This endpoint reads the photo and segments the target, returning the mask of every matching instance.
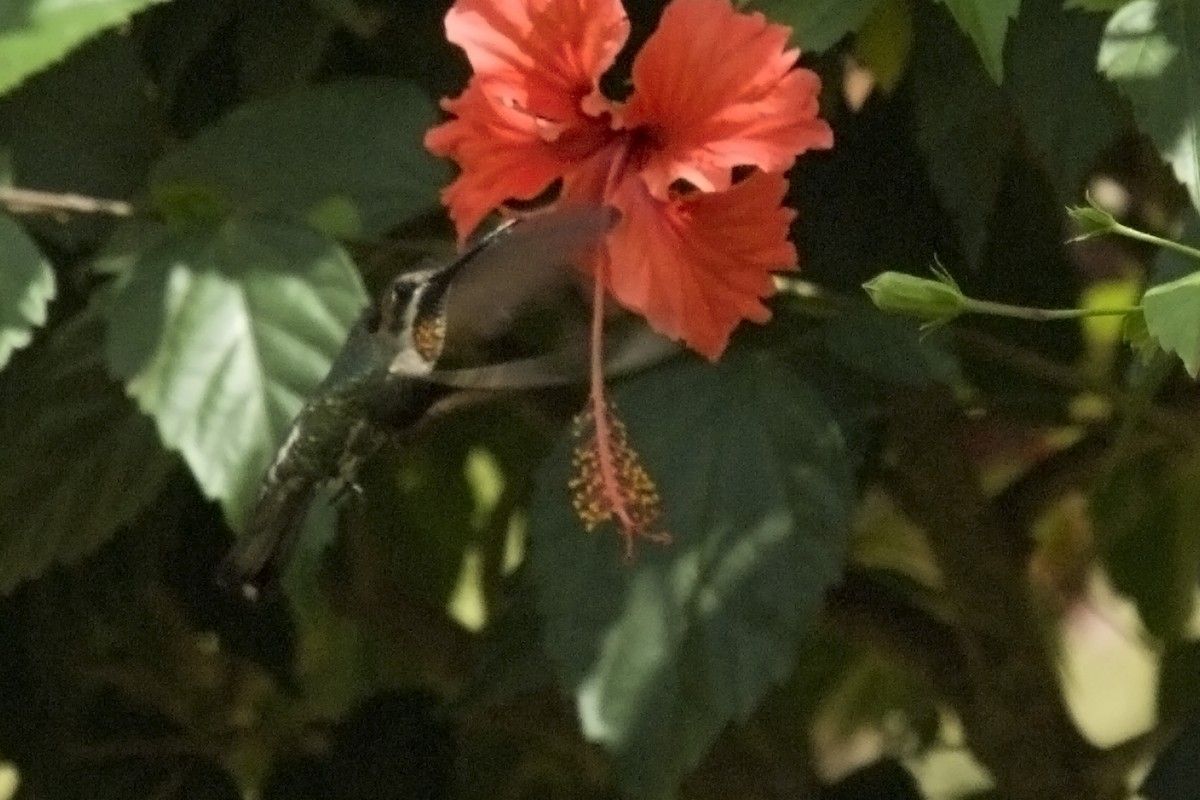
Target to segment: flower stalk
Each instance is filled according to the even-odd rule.
[[[935,267],[936,278],[931,279],[898,272],[884,272],[862,285],[873,303],[882,311],[915,317],[924,321],[924,327],[935,327],[946,323],[964,314],[982,314],[1042,322],[1069,320],[1107,316],[1127,316],[1141,312],[1141,306],[1102,308],[1080,308],[1052,309],[1024,306],[976,299],[966,296],[949,274]]]
[[[1088,206],[1068,208],[1068,215],[1079,225],[1081,230],[1079,234],[1071,238],[1068,242],[1077,242],[1105,234],[1112,234],[1172,250],[1195,260],[1200,260],[1200,250],[1126,225],[1120,222],[1108,211],[1096,203],[1093,197],[1089,194],[1085,196]]]

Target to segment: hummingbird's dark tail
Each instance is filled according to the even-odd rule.
[[[257,602],[276,593],[284,573],[290,564],[304,528],[304,522],[314,495],[314,486],[309,482],[297,482],[294,486],[275,487],[269,492],[264,491],[257,501],[248,531],[235,542],[216,570],[215,580],[222,589],[236,593],[249,602]]]

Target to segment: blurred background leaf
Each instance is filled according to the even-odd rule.
[[[1194,796],[1195,788],[1200,777],[1200,715],[1194,715],[1182,731],[1158,757],[1140,789],[1141,794],[1151,800],[1183,800]]]
[[[1011,20],[1016,17],[1021,6],[1021,0],[940,0],[950,11],[958,25],[972,41],[989,76],[998,84],[1004,80],[1004,65],[1003,60],[1006,38]]]
[[[967,266],[978,267],[987,238],[988,228],[1002,180],[1006,157],[1012,147],[1014,131],[999,88],[983,67],[972,47],[946,11],[932,4],[920,4],[914,17],[914,54],[912,60],[916,138],[925,157],[929,177],[941,203],[955,223]],[[942,252],[943,259],[954,275],[956,264]]]
[[[1058,0],[1024,0],[1019,17],[1011,25],[1008,39],[1004,87],[1011,95],[1029,141],[1051,181],[1060,204],[1065,206],[1080,203],[1084,182],[1104,150],[1110,147],[1122,129],[1119,103],[1113,88],[1098,75],[1093,61],[1104,29],[1104,17],[1064,10]]]
[[[87,42],[57,67],[35,76],[0,100],[0,140],[11,152],[12,182],[19,187],[105,198],[131,199],[144,189],[147,172],[159,154],[169,133],[154,97],[150,75],[140,55],[138,41],[132,36],[109,32]],[[106,215],[76,215],[69,216],[26,216],[22,220],[39,239],[71,255],[97,246],[117,223]]]
[[[1108,21],[1098,54],[1098,68],[1132,103],[1139,127],[1153,140],[1164,160],[1169,163],[1176,177],[1187,189],[1194,207],[1200,208],[1200,65],[1200,10],[1185,0],[1133,0],[1120,8]]]
[[[150,190],[167,218],[189,217],[189,204],[197,197],[218,209],[301,217],[329,235],[342,238],[370,238],[433,208],[449,174],[446,164],[423,150],[422,137],[435,120],[434,106],[420,90],[408,83],[378,79],[326,84],[267,99],[237,109],[162,160],[153,171]]]
[[[104,30],[121,24],[140,11],[164,0],[47,0],[14,0],[0,9],[0,50],[5,54],[0,63],[0,94],[7,92],[27,77],[57,61],[83,42]]]
[[[1194,500],[1200,476],[1200,467],[1195,456],[1178,457],[1159,451],[1133,458],[1102,484],[1092,500],[1101,554],[1116,589],[1133,598],[1148,632],[1170,643],[1183,636],[1193,615],[1196,587],[1200,574],[1200,506]]]
[[[0,369],[7,365],[14,351],[27,346],[32,339],[34,329],[46,323],[48,305],[55,295],[56,283],[52,266],[16,221],[8,215],[0,214],[0,251],[4,254],[0,269]]]
[[[74,561],[96,550],[154,500],[177,461],[161,448],[151,420],[141,415],[107,373],[102,346],[103,325],[98,313],[87,313],[66,322],[30,351],[25,351],[0,377],[0,400],[5,412],[0,418],[0,486],[6,501],[0,505],[0,593],[10,591],[21,582],[41,575],[54,564]]]
[[[772,21],[793,27],[792,41],[804,51],[825,51],[848,34],[856,32],[881,0],[755,0],[749,5],[756,10],[760,10]]]

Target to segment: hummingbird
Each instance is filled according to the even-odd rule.
[[[377,303],[363,310],[327,374],[295,417],[262,479],[251,510],[247,528],[218,567],[217,581],[253,603],[275,588],[296,549],[306,516],[320,489],[332,489],[336,498],[353,488],[357,467],[389,440],[413,431],[440,409],[451,407],[462,394],[524,389],[574,382],[586,375],[586,346],[579,340],[541,355],[470,365],[508,332],[525,309],[570,284],[571,262],[602,239],[616,219],[613,209],[590,206],[563,208],[506,221],[481,237],[462,253],[442,263],[403,273],[392,280]],[[675,345],[640,326],[622,338],[606,354],[606,369],[627,373],[674,353]]]

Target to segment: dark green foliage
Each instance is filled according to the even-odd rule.
[[[885,759],[856,771],[821,793],[821,800],[895,800],[919,800],[923,797],[911,773],[895,760]]]
[[[1200,716],[1193,716],[1181,732],[1159,756],[1153,768],[1142,785],[1141,793],[1151,800],[1181,800],[1194,797],[1197,783],[1200,778],[1196,767],[1200,762]]]
[[[1179,727],[1142,788],[1154,800],[1194,795],[1198,670],[1194,599],[1200,562],[1200,405],[1176,358],[1194,375],[1200,362],[1195,255],[1112,246],[1108,224],[1123,220],[1199,247],[1200,16],[1191,0],[759,0],[739,5],[793,28],[792,41],[824,82],[820,107],[835,129],[835,149],[804,155],[790,175],[801,273],[774,297],[769,326],[744,325],[716,364],[686,354],[609,381],[616,408],[661,495],[670,545],[640,540],[628,562],[615,526],[584,532],[568,492],[583,383],[472,397],[372,457],[345,494],[315,503],[281,594],[254,606],[219,590],[212,578],[293,415],[318,384],[362,307],[399,271],[455,246],[439,199],[453,172],[422,145],[440,99],[463,91],[468,62],[444,37],[448,0],[12,0],[0,3],[0,794],[11,763],[21,777],[17,798],[331,798],[514,799],[921,798],[924,780],[978,789],[961,765],[935,775],[925,757],[969,752],[1014,800],[1124,797],[1128,769],[1151,749],[1094,747],[1079,732],[1060,694],[1058,627],[1104,639],[1080,619],[1103,619],[1128,648],[1151,642],[1162,658],[1156,734]],[[972,298],[1037,307],[1072,307],[1097,276],[1157,284],[1140,309],[1150,366],[1078,323],[962,318],[931,332],[871,308],[860,284],[886,270],[925,277],[939,263]],[[633,54],[654,28],[666,0],[629,0],[630,44],[603,80],[610,97],[626,97]],[[1126,194],[1077,246],[1065,212],[1100,175]],[[896,453],[918,420],[929,451],[963,458],[920,470]],[[1092,609],[1097,564],[1140,617]],[[890,58],[897,82],[862,89],[872,58]],[[52,192],[54,203],[31,208],[9,188]],[[981,577],[966,592],[953,566]],[[1066,449],[1075,435],[1100,446]]]

